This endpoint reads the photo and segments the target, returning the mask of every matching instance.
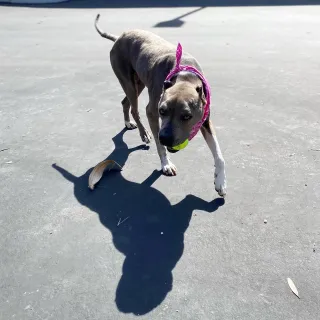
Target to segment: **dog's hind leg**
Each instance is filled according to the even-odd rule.
[[[122,87],[131,106],[131,114],[139,130],[140,136],[143,142],[148,144],[149,142],[150,144],[151,137],[150,133],[147,130],[143,125],[140,119],[140,115],[138,109],[138,93],[134,84],[135,83],[130,82],[130,83],[126,82],[121,79],[119,79],[119,81]]]
[[[200,129],[206,142],[214,158],[215,164],[215,181],[214,179],[215,189],[222,198],[226,195],[226,180],[225,167],[225,163],[215,132],[212,122],[208,118]]]
[[[142,90],[143,90],[144,86],[137,76],[131,65],[122,61],[121,55],[117,54],[114,46],[110,53],[110,57],[111,63],[113,70],[119,81],[126,96],[126,97],[122,102],[124,103],[124,107],[123,112],[124,112],[125,120],[130,122],[129,114],[130,104],[131,106],[131,114],[135,122],[140,134],[142,141],[146,143],[150,143],[151,137],[149,133],[143,125],[140,119],[138,108],[138,97]],[[129,105],[127,102],[128,99]]]
[[[123,110],[124,118],[125,125],[127,129],[133,129],[137,128],[137,124],[130,120],[130,103],[127,97],[125,97],[122,101]],[[136,77],[135,82],[136,80],[136,89],[137,95],[138,97],[145,87],[143,83]]]
[[[126,128],[129,129],[133,129],[137,128],[137,124],[132,121],[131,122],[130,115],[130,103],[127,97],[125,97],[122,101],[121,103],[123,107],[124,120]]]

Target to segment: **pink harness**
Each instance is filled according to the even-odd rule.
[[[210,87],[207,81],[204,77],[197,69],[192,66],[182,65],[180,65],[182,53],[182,47],[180,43],[179,42],[176,51],[176,66],[172,69],[168,75],[165,80],[169,82],[172,78],[172,77],[179,73],[183,71],[186,71],[191,72],[195,74],[201,79],[203,84],[205,88],[206,96],[206,104],[204,107],[202,119],[197,123],[194,125],[191,131],[188,139],[189,141],[196,135],[207,118],[209,114],[210,108],[210,104],[211,96]]]

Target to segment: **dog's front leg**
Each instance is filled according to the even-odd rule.
[[[201,128],[201,131],[205,140],[211,151],[214,158],[215,164],[215,178],[214,182],[215,184],[215,189],[220,196],[224,197],[226,194],[226,180],[225,167],[225,163],[215,132],[212,122],[208,118],[205,122]]]
[[[161,164],[162,170],[165,175],[171,176],[175,176],[177,172],[177,170],[175,166],[171,161],[164,146],[160,144],[159,137],[160,124],[159,123],[159,117],[157,107],[153,107],[150,102],[149,103],[146,110],[147,116],[152,133],[153,134],[157,149],[161,162]]]

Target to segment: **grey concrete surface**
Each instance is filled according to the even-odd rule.
[[[0,133],[0,191],[0,319],[67,319],[222,319],[269,320],[281,319],[320,320],[320,23],[318,6],[280,6],[276,7],[206,8],[188,15],[195,8],[87,9],[1,7],[0,12]],[[197,136],[187,148],[172,157],[179,171],[177,177],[170,178],[158,175],[159,162],[154,143],[147,150],[143,147],[137,131],[122,131],[124,126],[120,104],[123,94],[109,64],[111,43],[97,36],[92,23],[97,12],[101,12],[101,26],[116,35],[124,30],[137,27],[151,30],[173,42],[180,41],[185,49],[198,58],[212,87],[214,120],[227,167],[228,195],[225,203],[218,199],[213,186],[213,160],[201,136]],[[87,170],[108,156],[125,165],[123,172],[107,174],[93,193],[87,190]],[[185,15],[179,28],[153,28]],[[287,284],[288,276],[294,281],[301,296],[300,300],[293,295]],[[144,110],[147,100],[145,92],[139,101],[143,120],[147,123]]]

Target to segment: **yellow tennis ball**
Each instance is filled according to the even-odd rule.
[[[189,140],[187,138],[184,142],[176,146],[172,147],[173,150],[181,150],[185,148],[188,144]]]

